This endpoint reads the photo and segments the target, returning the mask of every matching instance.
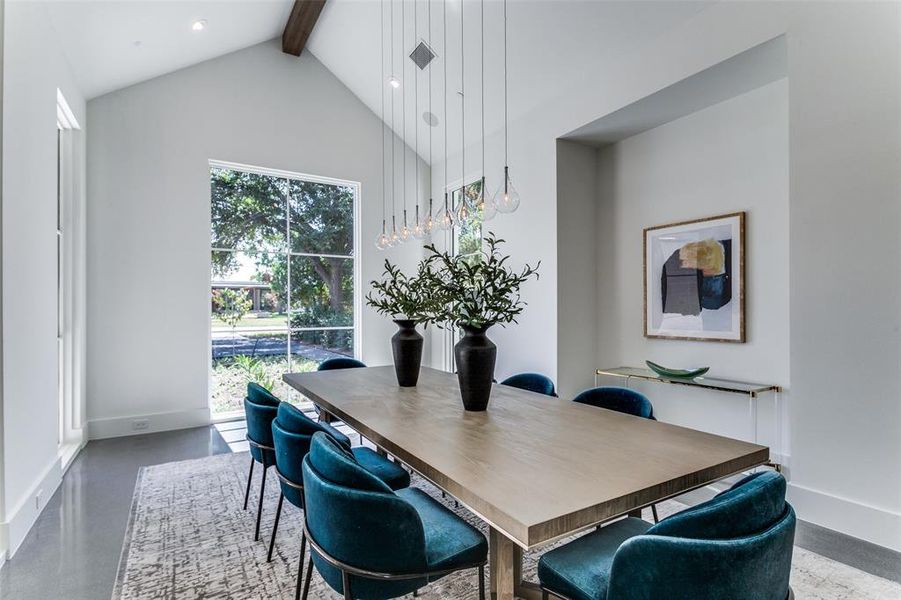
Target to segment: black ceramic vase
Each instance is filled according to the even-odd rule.
[[[454,350],[459,384],[464,408],[468,411],[482,411],[486,410],[490,397],[496,359],[497,347],[487,336],[486,332],[489,326],[475,327],[463,325],[464,336],[455,346]]]
[[[415,321],[406,319],[398,319],[393,321],[398,325],[398,330],[391,338],[394,362],[398,384],[402,387],[416,387],[420,370],[423,347],[423,337],[415,330]]]

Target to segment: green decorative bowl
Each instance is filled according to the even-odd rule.
[[[646,361],[647,366],[653,371],[662,377],[678,379],[693,379],[701,376],[705,374],[709,371],[709,367],[705,367],[689,370],[668,368],[650,361]]]

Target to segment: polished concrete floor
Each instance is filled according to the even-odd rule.
[[[71,465],[60,487],[51,499],[15,556],[0,569],[0,598],[12,600],[64,599],[69,600],[108,600],[111,595],[134,491],[136,477],[139,467],[230,452],[229,445],[214,427],[193,429],[89,442]]]

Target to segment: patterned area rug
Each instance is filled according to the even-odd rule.
[[[293,599],[298,563],[302,513],[285,502],[272,563],[265,560],[278,493],[278,484],[272,468],[267,479],[261,541],[252,541],[255,519],[256,493],[259,488],[259,470],[257,466],[248,511],[241,510],[249,460],[246,452],[146,467],[139,474],[112,600],[185,599]],[[792,575],[792,583],[797,599],[880,600],[901,597],[901,586],[796,547]],[[475,570],[450,575],[419,592],[422,599],[474,600],[479,596]],[[442,499],[438,489],[414,474],[414,484],[484,531],[486,526],[463,507],[454,509],[453,499]],[[340,599],[314,571],[309,597],[336,600]],[[524,576],[534,580],[539,552],[529,552],[524,558]],[[686,507],[670,500],[657,506],[661,518]]]

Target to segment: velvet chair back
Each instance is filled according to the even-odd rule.
[[[288,403],[283,403],[278,407],[277,416],[271,425],[275,451],[275,462],[280,473],[292,483],[303,486],[302,462],[310,449],[313,434],[320,431],[330,434],[334,432],[333,437],[338,436],[338,442],[349,448],[350,443],[347,437],[325,424],[318,423],[304,415],[302,411]],[[280,481],[281,491],[294,506],[303,507],[302,491]]]
[[[250,440],[264,446],[273,447],[272,424],[277,415],[278,408],[269,404],[262,404],[254,402],[249,398],[245,398],[244,403],[245,415],[247,426],[247,435]],[[273,451],[269,450],[262,451],[251,443],[249,452],[257,462],[264,463],[267,467],[275,464],[275,456]]]
[[[608,386],[590,389],[582,392],[573,399],[574,402],[585,404],[649,419],[655,419],[651,402],[643,394],[627,388]]]
[[[279,399],[267,389],[255,382],[248,382],[247,387],[247,393],[246,397],[255,403],[265,405],[277,407],[280,403]]]
[[[311,537],[329,556],[356,568],[375,572],[406,573],[426,572],[428,568],[423,524],[415,509],[380,480],[358,465],[349,451],[323,433],[316,433],[303,464],[303,470],[306,524]],[[358,577],[351,577],[354,596],[371,600],[394,598],[417,590],[427,584],[427,577],[398,581],[381,581]],[[334,590],[343,593],[342,573],[313,551],[313,560],[320,574]]]
[[[325,360],[317,368],[318,371],[323,371],[354,368],[365,368],[366,366],[363,362],[349,357],[337,357]]]
[[[686,597],[701,600],[736,598],[755,600],[781,600],[788,596],[790,571],[796,518],[792,507],[784,501],[785,479],[777,473],[765,472],[749,476],[714,499],[665,519],[648,530],[647,534],[628,539],[616,552],[611,569],[607,600],[657,597],[665,590],[678,590]]]
[[[549,396],[556,396],[555,387],[553,381],[549,378],[541,374],[535,373],[520,373],[512,376],[502,381],[500,385],[505,385]]]
[[[272,429],[275,446],[275,462],[279,472],[284,477],[293,483],[302,486],[303,482],[302,462],[309,450],[312,435],[295,434],[281,427],[277,418],[272,425]],[[303,496],[301,491],[279,480],[282,493],[290,503],[298,507],[303,507]]]

